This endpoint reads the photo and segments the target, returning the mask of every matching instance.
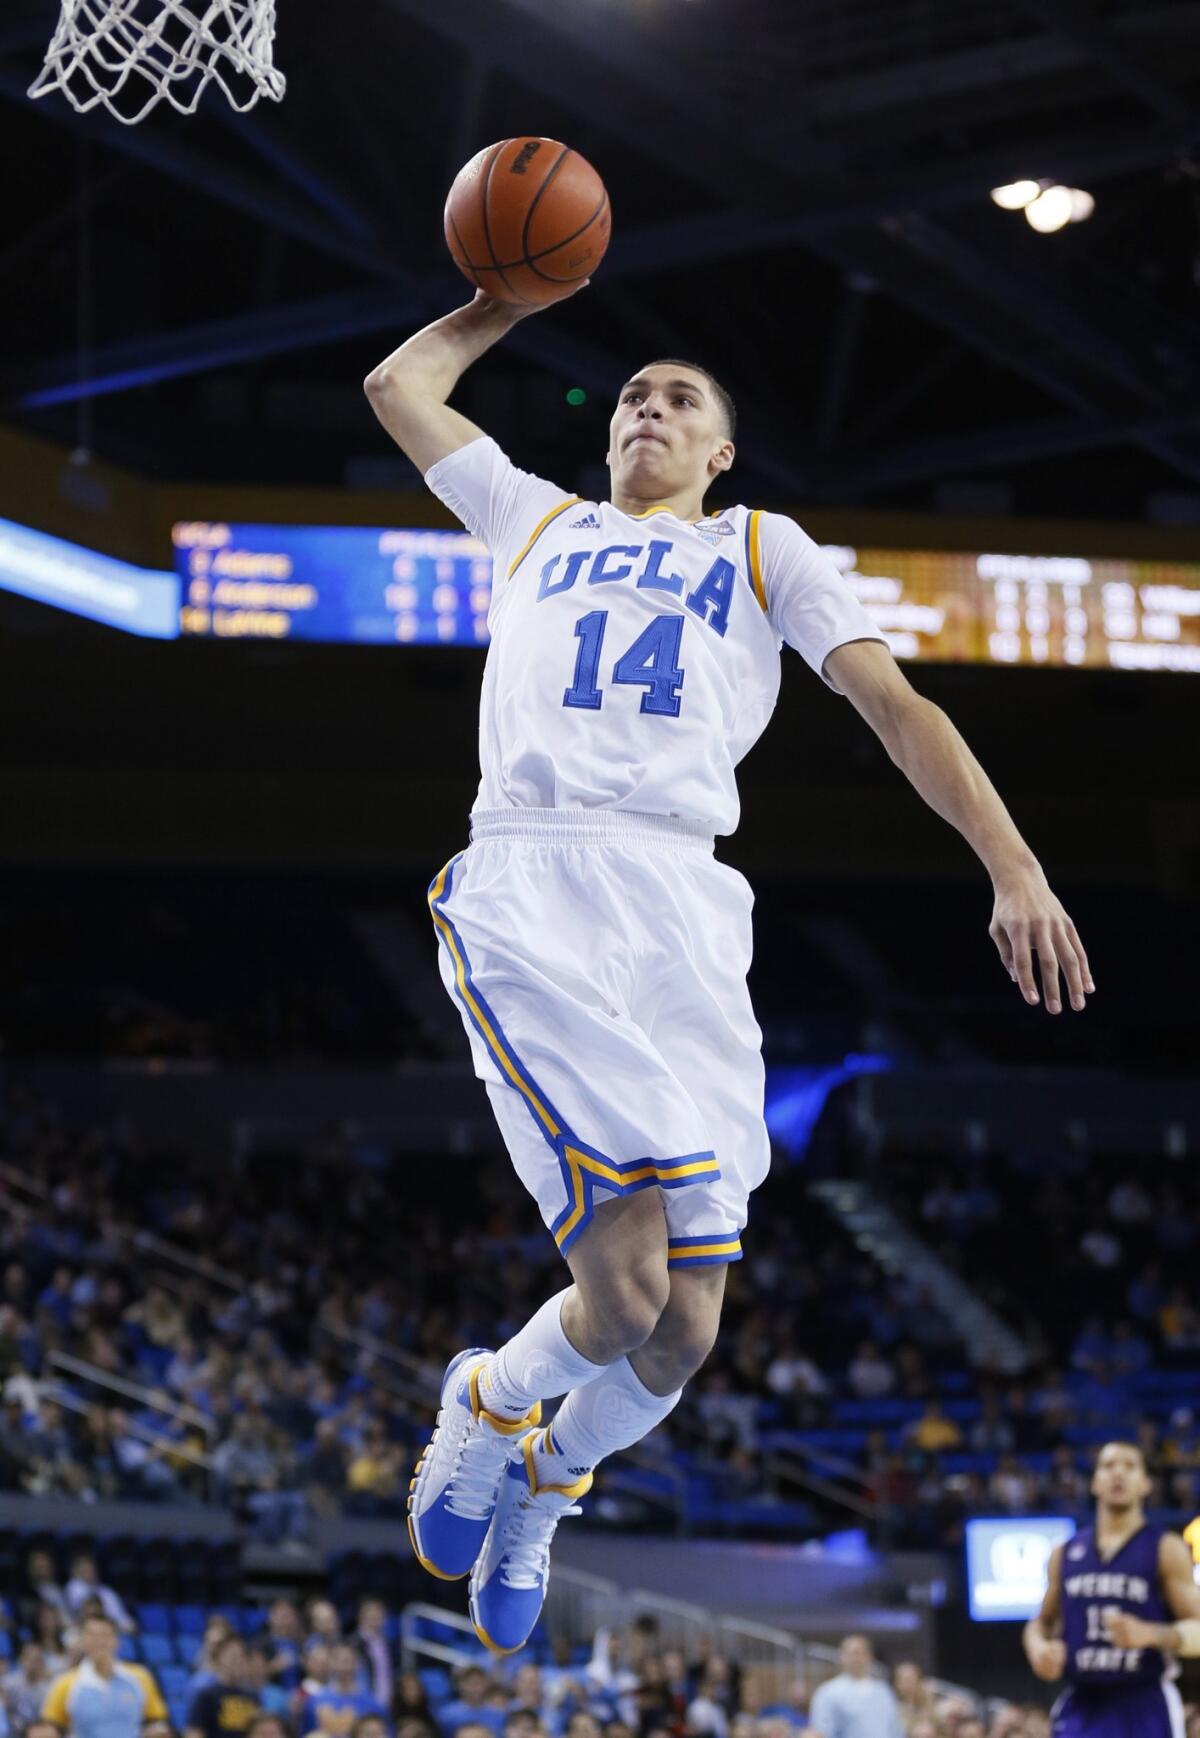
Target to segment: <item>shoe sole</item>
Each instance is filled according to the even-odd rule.
[[[441,1425],[435,1428],[430,1440],[422,1450],[416,1462],[410,1479],[406,1507],[407,1529],[411,1547],[418,1562],[428,1573],[440,1580],[453,1582],[464,1579],[471,1574],[471,1569],[451,1573],[440,1568],[421,1552],[413,1512],[415,1490],[418,1483],[422,1467],[437,1438]],[[460,1366],[478,1351],[483,1357],[492,1355],[481,1348],[473,1348],[460,1356]],[[444,1391],[450,1371],[449,1366],[441,1384]]]

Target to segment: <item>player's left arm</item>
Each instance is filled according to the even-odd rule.
[[[991,875],[996,900],[989,932],[1008,971],[1030,1005],[1040,1000],[1031,957],[1038,958],[1046,1007],[1051,1014],[1060,1012],[1059,969],[1065,977],[1072,1007],[1081,1011],[1094,985],[1080,936],[984,771],[947,714],[912,688],[887,647],[865,638],[838,645],[824,660],[823,673],[856,707],[925,802],[963,835]]]
[[[1158,1560],[1159,1577],[1163,1595],[1175,1621],[1167,1625],[1148,1623],[1130,1614],[1122,1613],[1109,1616],[1107,1624],[1109,1637],[1115,1646],[1133,1649],[1152,1649],[1184,1657],[1200,1657],[1200,1588],[1195,1584],[1192,1554],[1180,1536],[1168,1533],[1160,1541]]]

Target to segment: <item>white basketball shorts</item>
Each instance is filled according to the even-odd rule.
[[[739,1260],[749,1195],[769,1169],[761,1038],[745,982],[752,951],[752,893],[743,875],[716,860],[711,836],[681,820],[622,811],[509,809],[474,813],[469,847],[441,870],[429,891],[443,981],[462,1012],[477,1075],[484,1081],[513,1163],[564,1256],[586,1228],[598,1203],[647,1187],[662,1190],[672,1266]]]

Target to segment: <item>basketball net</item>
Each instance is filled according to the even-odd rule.
[[[42,71],[28,92],[34,99],[58,90],[82,114],[101,104],[124,125],[140,122],[163,97],[180,113],[193,113],[208,83],[216,82],[235,109],[242,113],[264,96],[277,101],[283,97],[287,81],[273,66],[275,0],[62,0],[61,16]]]

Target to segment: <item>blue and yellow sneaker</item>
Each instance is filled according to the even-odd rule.
[[[578,1500],[589,1491],[593,1481],[590,1472],[573,1483],[562,1485],[538,1484],[535,1471],[533,1434],[525,1436],[503,1479],[486,1542],[473,1570],[469,1590],[469,1611],[477,1635],[494,1654],[511,1654],[525,1645],[542,1610],[549,1577],[549,1550],[558,1522],[566,1515],[579,1514]]]
[[[542,1413],[539,1401],[527,1416],[514,1420],[498,1417],[480,1405],[479,1378],[492,1353],[484,1348],[472,1348],[458,1354],[447,1367],[441,1389],[441,1404],[432,1438],[418,1460],[410,1483],[407,1510],[408,1531],[414,1552],[424,1568],[439,1579],[460,1579],[469,1573],[482,1548],[495,1509],[500,1482],[523,1437],[538,1425]]]

